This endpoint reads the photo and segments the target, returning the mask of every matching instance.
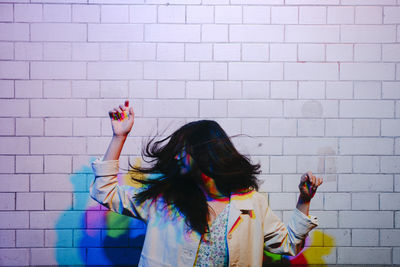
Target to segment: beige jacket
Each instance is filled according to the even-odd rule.
[[[91,164],[96,178],[90,186],[90,196],[96,201],[115,212],[143,220],[147,225],[145,239],[139,266],[193,266],[200,242],[200,236],[197,232],[191,231],[185,223],[183,217],[174,209],[163,209],[164,202],[161,198],[156,202],[146,201],[138,206],[133,197],[141,188],[124,185],[118,185],[117,175],[119,170],[119,160],[103,161],[98,158]],[[286,227],[272,211],[265,196],[255,191],[249,193],[232,195],[228,223],[228,236],[229,266],[249,266],[253,267],[262,266],[263,253],[264,249],[270,252],[279,254],[296,255],[303,247],[305,239],[309,231],[318,225],[317,218],[305,215],[297,209],[293,210],[292,217]]]

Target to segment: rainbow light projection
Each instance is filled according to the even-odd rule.
[[[89,205],[91,199],[87,190],[94,178],[91,166],[83,166],[79,171],[71,175],[70,180],[74,187],[74,205],[63,212],[60,216],[55,226],[57,239],[54,244],[54,254],[53,264],[64,265],[125,265],[136,266],[139,260],[144,239],[146,226],[142,221],[110,211],[98,204],[94,206]],[[266,252],[264,254],[264,263],[282,266],[306,266],[313,264],[325,265],[325,258],[334,251],[335,242],[333,238],[319,230],[313,230],[306,242],[306,247],[300,254],[295,257],[282,256]],[[132,181],[127,174],[118,177],[120,184],[125,184],[137,187],[137,183]],[[138,160],[134,164],[141,164]]]

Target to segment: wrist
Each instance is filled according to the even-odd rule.
[[[113,134],[113,135],[112,139],[117,140],[126,140],[127,136],[128,135],[119,135]]]

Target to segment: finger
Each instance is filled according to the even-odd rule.
[[[119,105],[119,107],[123,112],[126,108],[126,107],[122,105]]]
[[[129,107],[129,100],[125,100],[124,105],[126,106],[124,107]]]
[[[130,107],[129,109],[129,113],[132,115],[134,115],[134,112],[133,107]]]
[[[108,113],[110,118],[113,119],[114,118],[113,111],[109,111]]]
[[[319,186],[323,183],[323,179],[322,178],[318,178],[317,182],[317,186]]]

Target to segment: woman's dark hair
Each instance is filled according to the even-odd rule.
[[[253,189],[258,190],[258,181],[256,177],[260,168],[260,164],[251,164],[250,160],[238,152],[225,132],[217,122],[210,120],[200,120],[186,124],[167,137],[158,141],[153,137],[142,150],[142,157],[145,162],[150,163],[150,167],[136,167],[129,164],[131,178],[145,185],[144,189],[134,197],[140,204],[148,199],[156,200],[159,196],[163,198],[168,206],[177,208],[180,213],[184,215],[186,224],[192,229],[201,234],[205,233],[208,225],[209,210],[206,197],[202,189],[204,184],[201,176],[202,172],[214,180],[218,190],[228,198],[230,194]],[[192,157],[193,161],[189,172],[181,172],[181,165],[176,156],[184,151]],[[156,174],[158,178],[138,179],[134,177],[138,172],[144,174]]]

